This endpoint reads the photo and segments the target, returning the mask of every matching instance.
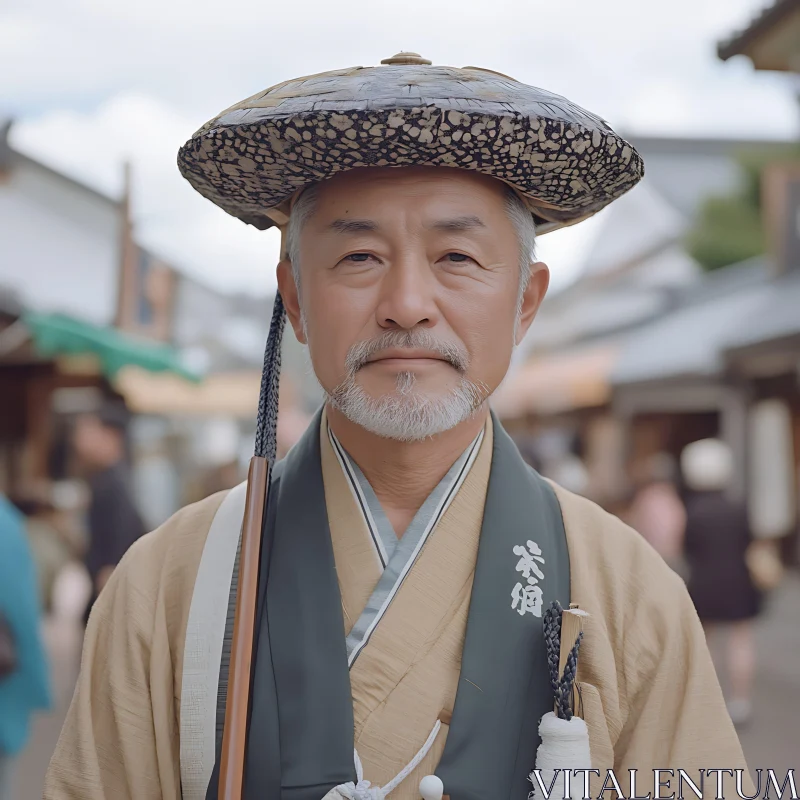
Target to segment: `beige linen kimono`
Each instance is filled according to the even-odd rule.
[[[88,627],[79,682],[46,781],[45,800],[169,800],[203,798],[213,759],[213,731],[203,724],[194,695],[183,695],[195,683],[184,662],[203,665],[188,627],[195,586],[209,532],[226,492],[184,509],[131,548],[98,601]],[[577,674],[582,712],[589,728],[593,769],[614,769],[626,793],[629,768],[638,768],[637,793],[653,792],[652,769],[686,769],[697,781],[696,770],[710,768],[747,769],[725,706],[700,625],[683,583],[639,535],[591,503],[555,486],[562,510],[570,556],[571,601],[587,612]],[[408,763],[424,742],[441,712],[453,711],[492,452],[492,434],[490,422],[473,466],[351,671],[356,744],[368,781],[383,786]],[[323,480],[347,632],[358,618],[381,574],[365,526],[328,439],[320,434]],[[420,767],[391,795],[392,800],[417,800],[420,778],[433,772],[444,750],[445,727]],[[225,603],[230,573],[221,568],[210,594]],[[603,780],[592,780],[593,797],[598,795]]]

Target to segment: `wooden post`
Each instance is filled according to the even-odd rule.
[[[54,384],[51,364],[43,368],[34,368],[28,372],[26,399],[26,418],[25,451],[26,461],[20,482],[31,479],[41,480],[48,476],[48,459],[52,442],[53,419],[51,406]]]
[[[772,268],[777,277],[800,270],[800,165],[792,161],[774,163],[767,166],[762,173],[762,214],[768,249],[772,257]]]
[[[114,325],[122,330],[130,329],[132,321],[132,304],[136,296],[136,263],[137,251],[133,236],[133,227],[131,207],[131,196],[132,168],[130,162],[125,162],[123,167],[124,181],[123,195],[120,204],[120,254],[118,268],[118,282],[116,315]]]

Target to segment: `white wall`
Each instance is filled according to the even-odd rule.
[[[116,310],[120,253],[121,220],[117,207],[111,202],[80,187],[23,157],[14,157],[10,173],[0,179],[0,285],[17,293],[23,304],[35,310],[68,313],[98,324],[111,324]]]
[[[180,347],[186,347],[203,343],[218,335],[221,327],[228,321],[231,301],[228,296],[185,275],[180,275],[177,285],[173,317],[173,335],[175,343]]]

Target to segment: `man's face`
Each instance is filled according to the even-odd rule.
[[[308,344],[317,379],[335,403],[344,393],[364,404],[382,404],[389,415],[414,406],[417,413],[460,396],[462,406],[480,407],[506,374],[514,344],[524,335],[546,290],[548,278],[545,266],[536,264],[519,312],[520,250],[517,232],[507,213],[505,187],[500,182],[463,170],[443,168],[376,168],[347,172],[320,185],[316,203],[300,234],[299,298],[288,262],[279,265],[279,285],[296,335]],[[451,414],[450,427],[460,421]]]

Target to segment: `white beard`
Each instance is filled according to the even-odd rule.
[[[420,441],[451,429],[473,416],[486,400],[489,394],[488,389],[464,378],[451,391],[438,395],[426,394],[415,389],[416,377],[413,372],[400,372],[397,377],[396,392],[376,398],[370,397],[362,387],[357,384],[354,376],[349,377],[332,392],[327,394],[329,402],[352,422],[368,431],[381,437],[406,442]]]

